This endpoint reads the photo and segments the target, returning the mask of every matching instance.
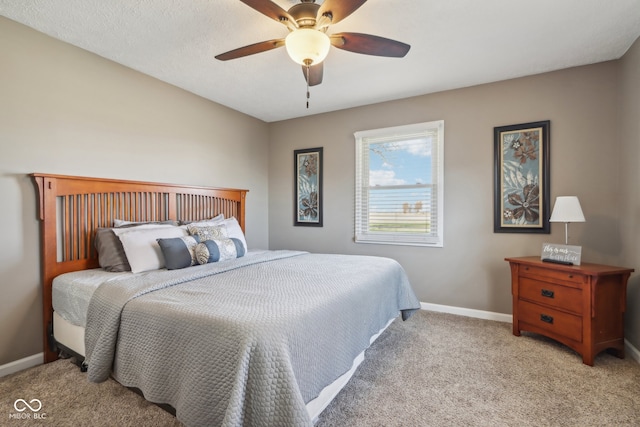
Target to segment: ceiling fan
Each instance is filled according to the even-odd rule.
[[[320,6],[313,0],[303,0],[286,11],[270,0],[239,0],[261,13],[285,25],[290,32],[285,38],[274,39],[245,46],[217,55],[216,59],[224,61],[239,58],[285,46],[292,59],[301,65],[308,87],[322,83],[323,73],[323,62],[329,51],[330,46],[356,53],[388,57],[404,57],[410,49],[410,45],[397,41],[369,34],[346,32],[327,35],[328,27],[346,18],[367,1],[365,0],[325,0]]]

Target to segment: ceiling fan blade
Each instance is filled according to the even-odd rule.
[[[276,4],[269,0],[239,0],[250,7],[266,16],[286,25],[294,30],[297,26],[295,19],[286,11]]]
[[[323,62],[309,67],[309,71],[308,82],[309,86],[313,86],[318,85],[322,83],[323,75]],[[307,67],[303,65],[302,70],[306,80],[307,78]]]
[[[282,39],[275,39],[273,40],[265,41],[242,47],[215,56],[216,59],[223,61],[234,59],[251,55],[263,52],[284,46],[286,40]]]
[[[397,41],[373,35],[347,32],[333,34],[330,36],[331,44],[338,48],[356,53],[388,57],[404,57],[410,49],[410,45]]]
[[[331,14],[331,24],[335,24],[347,17],[366,2],[368,0],[325,0],[320,7],[317,14],[317,19],[327,14]]]

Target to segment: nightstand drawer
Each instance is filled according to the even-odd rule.
[[[562,286],[525,277],[521,277],[519,281],[519,298],[528,300],[564,310],[580,315],[583,311],[582,289]]]
[[[544,330],[570,339],[578,342],[582,342],[582,318],[550,308],[524,301],[518,301],[519,320]]]
[[[525,265],[520,267],[520,276],[545,279],[550,279],[557,282],[581,284],[585,282],[585,276],[581,274],[577,274],[572,272],[568,272],[548,269],[539,267]]]

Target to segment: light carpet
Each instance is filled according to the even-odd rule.
[[[629,358],[622,360],[603,352],[595,358],[595,367],[586,366],[575,352],[549,339],[531,334],[516,337],[511,334],[511,324],[421,310],[407,321],[395,320],[366,353],[366,358],[352,379],[320,417],[317,427],[373,426],[640,426],[640,364]],[[173,426],[180,425],[172,415],[112,380],[92,385],[70,360],[59,361],[27,370],[0,379],[0,426]],[[45,419],[15,419],[14,402],[18,399],[39,399],[43,405],[40,414],[47,414]]]

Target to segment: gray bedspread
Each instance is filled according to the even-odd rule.
[[[291,251],[265,251],[231,261],[170,271],[161,271],[128,280],[115,280],[99,287],[90,301],[85,338],[89,381],[102,382],[111,375],[125,386],[139,388],[149,401],[173,405],[179,420],[190,426],[310,426],[311,422],[304,404],[317,396],[322,389],[351,367],[354,357],[368,347],[370,337],[401,311],[405,319],[420,306],[401,266],[394,260],[379,257],[313,254]]]

